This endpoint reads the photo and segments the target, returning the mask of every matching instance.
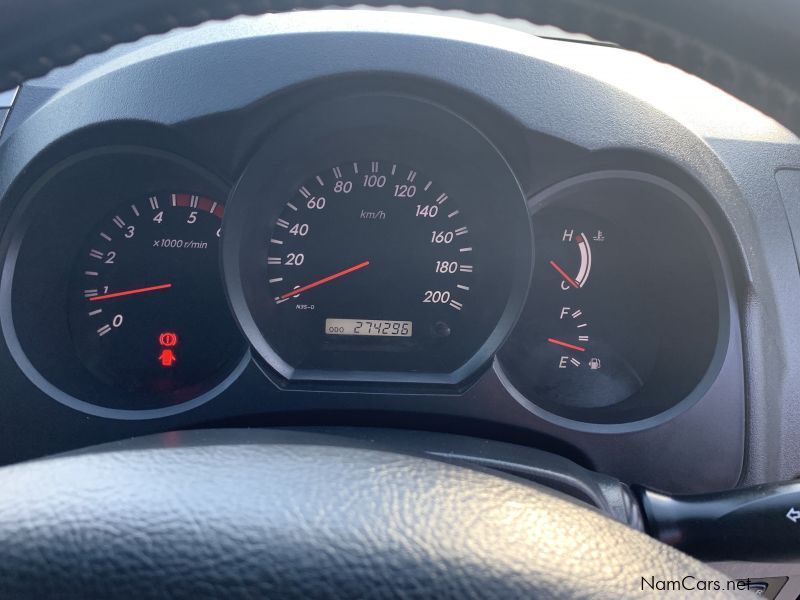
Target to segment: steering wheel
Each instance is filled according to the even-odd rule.
[[[414,455],[382,445],[359,444],[345,438],[281,431],[203,431],[179,434],[178,439],[156,437],[123,442],[0,469],[0,597],[72,598],[333,597],[628,598],[642,594],[643,579],[723,581],[725,577],[691,558],[562,495],[497,471]],[[794,131],[800,131],[800,71],[792,64],[800,43],[800,4],[794,0],[679,0],[663,3],[623,0],[407,0],[401,4],[484,11],[550,24],[621,44],[695,73],[768,113]],[[117,43],[177,27],[240,14],[323,7],[325,0],[140,0],[134,4],[93,0],[0,0],[0,90]],[[703,597],[727,597],[725,592],[710,591]]]
[[[419,6],[490,13],[509,18],[519,18],[610,41],[681,68],[708,81],[761,110],[794,131],[800,133],[800,72],[795,61],[800,42],[800,3],[795,0],[673,0],[662,2],[635,0],[230,0],[138,0],[134,2],[105,2],[97,0],[0,0],[0,89],[5,89],[95,52],[148,35],[236,15],[364,4],[376,6],[390,5]]]

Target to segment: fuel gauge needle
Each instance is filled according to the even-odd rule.
[[[364,268],[368,266],[371,263],[367,260],[322,278],[313,282],[297,288],[279,296],[278,300],[285,300],[291,297],[296,296],[304,292],[344,276]]]
[[[551,338],[546,339],[549,343],[564,347],[570,349],[582,352],[586,351],[586,348],[568,343],[557,339]]]

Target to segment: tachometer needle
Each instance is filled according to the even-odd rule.
[[[96,301],[132,295],[150,292],[169,288],[173,287],[171,283],[157,285],[118,292],[110,293],[94,296],[89,298],[89,301]]]
[[[366,267],[371,263],[367,260],[355,265],[305,285],[292,290],[278,297],[282,300],[284,300],[302,293],[309,290]]]
[[[549,338],[546,340],[550,343],[570,349],[582,352],[586,351],[586,348],[565,342],[553,338]]]
[[[576,289],[580,287],[577,282],[566,273],[555,261],[551,260],[550,264],[564,279],[566,281]]]

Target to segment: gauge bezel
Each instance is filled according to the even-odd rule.
[[[529,398],[515,386],[505,368],[499,355],[494,360],[493,369],[504,387],[515,400],[530,412],[547,421],[565,428],[590,433],[628,433],[648,429],[670,421],[693,406],[706,395],[722,372],[729,350],[731,339],[732,304],[731,274],[725,258],[725,253],[722,241],[711,220],[698,201],[680,187],[662,177],[641,171],[621,169],[606,169],[587,172],[567,178],[530,196],[527,201],[531,221],[539,212],[556,204],[564,192],[573,188],[599,181],[618,180],[633,181],[660,188],[675,199],[675,209],[686,212],[686,218],[695,220],[694,229],[703,236],[698,240],[705,250],[712,272],[716,298],[717,316],[716,338],[711,356],[702,375],[688,394],[672,403],[669,407],[654,414],[635,420],[614,422],[588,421],[579,420],[558,414],[538,404],[535,398]]]
[[[15,287],[23,246],[31,228],[44,218],[45,203],[54,201],[51,187],[62,178],[108,160],[113,164],[123,165],[125,158],[152,162],[151,166],[162,165],[158,180],[169,180],[174,174],[178,187],[194,186],[194,191],[224,199],[229,186],[219,177],[188,159],[160,149],[130,145],[115,145],[88,149],[77,153],[50,168],[23,193],[2,240],[2,247],[6,249],[0,280],[0,323],[5,341],[15,362],[30,381],[51,398],[72,409],[94,416],[119,420],[147,420],[167,417],[199,407],[219,395],[239,377],[251,360],[247,345],[243,342],[240,356],[232,357],[228,367],[219,373],[210,374],[208,380],[200,385],[201,391],[188,399],[162,407],[142,409],[116,408],[97,403],[100,396],[114,393],[113,388],[98,383],[88,370],[83,369],[73,348],[71,354],[65,355],[68,346],[64,340],[58,343],[45,339],[33,346],[31,340],[30,323],[26,324],[16,317]],[[85,225],[86,231],[74,235],[80,241],[101,216],[125,199],[141,200],[143,193],[161,191],[166,183],[160,183],[112,198],[96,198],[92,201],[82,197],[81,210],[96,217]],[[52,310],[61,312],[51,318],[64,321],[64,330],[68,331],[66,296],[58,291],[47,301]],[[58,289],[67,289],[75,247],[66,252],[64,273],[58,272]],[[76,367],[68,380],[47,365],[60,360],[67,360]],[[43,359],[55,347],[59,354]],[[19,327],[26,329],[21,337]],[[55,272],[51,264],[48,272]]]
[[[223,240],[223,271],[231,305],[242,329],[276,383],[285,387],[300,384],[324,387],[338,383],[424,385],[457,391],[460,386],[490,366],[492,357],[513,328],[523,306],[529,288],[533,251],[532,234],[521,187],[512,169],[497,147],[478,129],[455,113],[430,101],[395,93],[360,93],[335,98],[312,106],[281,123],[251,159],[228,199],[224,224],[227,235]],[[510,227],[505,240],[514,262],[509,269],[507,294],[498,321],[477,350],[459,367],[447,373],[410,371],[302,369],[289,364],[271,345],[254,318],[257,272],[252,260],[252,242],[262,238],[291,194],[311,175],[347,160],[390,160],[409,165],[434,178],[437,163],[452,169],[458,160],[440,161],[445,149],[456,152],[461,164],[485,163],[489,173],[498,174],[498,179],[490,185],[498,189]],[[296,137],[302,131],[313,132],[312,144]],[[273,199],[264,207],[264,189],[269,189]]]

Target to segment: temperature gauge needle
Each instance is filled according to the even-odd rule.
[[[572,286],[576,289],[580,287],[578,283],[565,272],[555,261],[551,260],[550,264],[564,279],[566,281]]]
[[[582,352],[586,351],[586,348],[568,343],[563,341],[552,338],[548,338],[547,340],[549,343],[564,347],[570,349]]]
[[[284,300],[339,278],[364,268],[371,263],[367,260],[343,270],[327,276],[306,285],[297,288],[280,296],[279,299]]]
[[[89,298],[89,301],[96,301],[144,293],[170,288],[173,287],[171,283],[157,285],[117,292],[94,296]]]

